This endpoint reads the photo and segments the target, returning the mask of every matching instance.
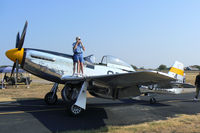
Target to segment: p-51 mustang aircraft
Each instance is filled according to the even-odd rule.
[[[71,76],[73,71],[73,60],[72,55],[69,55],[52,51],[43,50],[39,49],[26,48],[22,48],[24,41],[27,27],[28,23],[26,22],[22,33],[20,38],[19,32],[17,35],[16,44],[16,48],[7,51],[6,54],[7,57],[14,62],[13,69],[12,73],[16,67],[18,71],[19,65],[28,72],[39,77],[49,81],[55,82],[50,92],[46,94],[45,99],[46,104],[55,104],[57,100],[56,92],[59,84],[65,84],[65,85],[61,92],[62,98],[66,103],[69,112],[73,115],[77,115],[86,109],[86,93],[87,91],[92,95],[97,97],[115,99],[130,98],[141,95],[140,86],[160,85],[165,86],[169,85],[172,81],[176,81],[176,79],[165,73],[160,72],[156,71],[135,71],[130,65],[119,59],[112,56],[103,56],[101,63],[96,63],[92,62],[92,56],[85,57],[84,70],[87,76],[79,77]]]

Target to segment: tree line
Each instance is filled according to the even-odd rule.
[[[170,70],[171,67],[167,67],[166,65],[162,64],[158,66],[157,70]],[[138,67],[134,65],[130,65],[136,70],[137,69],[144,69],[144,67],[142,67],[138,68]],[[198,65],[194,65],[194,67],[198,68],[200,71],[200,66]]]

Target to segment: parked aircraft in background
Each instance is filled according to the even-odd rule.
[[[39,77],[50,81],[55,82],[50,92],[46,94],[45,98],[46,104],[55,104],[57,100],[56,92],[59,84],[66,84],[62,90],[62,98],[65,102],[68,108],[68,111],[73,115],[77,115],[86,109],[86,90],[92,95],[97,97],[115,99],[129,98],[141,95],[140,87],[142,86],[159,85],[166,86],[177,80],[168,74],[162,72],[154,71],[136,71],[127,63],[123,61],[118,58],[111,56],[103,56],[101,63],[96,63],[92,61],[92,56],[85,57],[84,71],[87,76],[82,77],[78,77],[72,76],[73,70],[73,62],[72,55],[65,54],[52,51],[43,50],[39,49],[26,48],[22,48],[24,41],[27,27],[28,23],[26,21],[21,37],[18,32],[16,42],[16,48],[7,51],[6,54],[7,57],[14,62],[13,68],[19,68],[19,65],[25,70],[30,73]]]
[[[17,74],[15,70],[14,72],[12,69],[12,66],[2,66],[4,67],[0,67],[0,72],[2,77],[1,80],[2,88],[6,87],[5,86],[5,84],[12,85],[17,85],[19,83],[24,83],[26,85],[30,85],[30,84],[32,81],[30,77],[31,76],[27,74],[24,70],[20,69],[19,68]],[[11,73],[12,70],[14,73],[15,74],[13,74],[9,76],[7,75]]]

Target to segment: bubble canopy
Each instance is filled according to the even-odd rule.
[[[124,61],[116,57],[110,55],[106,55],[102,57],[101,64],[109,65],[110,64],[114,65],[121,66],[128,68],[131,70],[133,70],[132,66]]]

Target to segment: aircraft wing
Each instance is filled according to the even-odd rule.
[[[70,81],[81,81],[87,80],[98,81],[107,85],[118,87],[121,87],[135,85],[149,85],[159,83],[167,83],[171,81],[175,81],[175,79],[169,76],[165,73],[154,71],[140,71],[136,72],[124,73],[119,74],[105,75],[96,76],[80,77],[64,76],[60,79],[65,82]]]
[[[98,81],[107,85],[109,85],[117,87],[121,87],[135,85],[150,85],[158,83],[167,83],[171,81],[175,81],[177,79],[171,78],[173,77],[168,76],[168,74],[156,71],[138,71],[136,72],[124,73],[108,75],[93,76],[81,77],[64,76],[60,79],[65,82],[70,81],[82,81],[87,80]]]
[[[87,77],[90,79],[95,81],[99,81],[108,84],[106,85],[110,85],[121,88],[122,87],[134,85],[149,85],[162,82],[162,83],[166,83],[172,81],[176,80],[175,79],[170,77],[166,74],[161,72],[153,71],[140,71],[136,72],[126,73],[121,74],[107,75],[91,77]]]
[[[111,95],[115,98],[120,98],[129,97],[138,96],[141,94],[139,89],[137,88],[141,85],[149,85],[161,83],[166,84],[172,81],[173,81],[177,80],[169,76],[165,73],[154,71],[137,71],[139,72],[122,73],[118,74],[106,75],[95,76],[81,77],[74,77],[64,76],[61,78],[63,82],[78,82],[87,80],[90,81],[99,83],[104,86],[105,86],[111,90]]]
[[[137,72],[123,73],[119,74],[105,75],[97,76],[79,77],[71,77],[63,76],[61,81],[68,82],[72,81],[70,82],[84,81],[86,80],[99,83],[102,85],[107,86],[111,91],[112,95],[115,95],[115,92],[117,96],[115,97],[119,98],[128,97],[137,96],[141,94],[139,89],[137,88],[141,85],[150,85],[159,83],[163,83],[163,84],[171,82],[169,81],[173,81],[177,80],[173,78],[168,76],[168,74],[160,72],[154,71],[139,71]]]
[[[108,85],[113,85],[117,87],[120,87],[134,85],[149,85],[157,83],[167,83],[171,81],[175,81],[177,79],[171,78],[173,77],[168,76],[168,74],[162,72],[154,71],[139,71],[135,72],[126,73],[112,74],[108,75],[92,76],[83,77],[63,76],[61,79],[66,82],[69,81],[82,81],[86,80],[99,81]]]

